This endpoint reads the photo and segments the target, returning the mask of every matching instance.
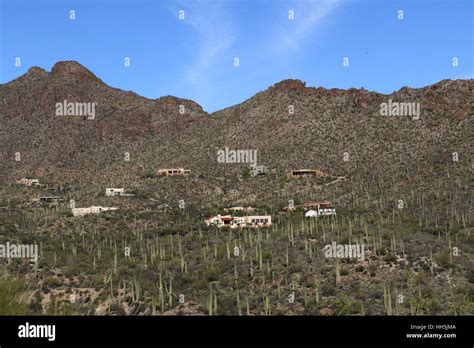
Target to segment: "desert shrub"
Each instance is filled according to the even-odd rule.
[[[396,255],[393,253],[388,253],[388,254],[384,256],[384,261],[388,263],[393,262],[397,261],[396,260]]]
[[[15,279],[9,278],[7,279],[0,279],[0,315],[26,315],[28,311],[28,306],[25,299],[26,293],[26,284],[21,279]]]
[[[470,283],[474,283],[474,269],[469,269],[467,276],[467,278]]]
[[[427,298],[410,298],[409,302],[412,308],[414,316],[415,315],[426,315],[430,314],[430,309],[432,305],[432,300]]]
[[[370,263],[372,264],[369,264],[368,270],[371,277],[374,277],[376,275],[377,269],[378,268],[376,264],[374,263]]]
[[[449,250],[446,250],[441,252],[434,257],[436,263],[440,266],[445,268],[449,268],[451,265],[449,253]]]
[[[251,177],[251,172],[250,168],[245,168],[245,170],[243,172],[242,177],[246,179]]]
[[[295,273],[299,273],[303,271],[304,267],[305,266],[301,263],[293,263],[295,264],[290,264],[289,270],[291,274]]]
[[[335,289],[334,285],[328,283],[324,283],[321,288],[323,296],[333,296],[335,293]]]
[[[337,300],[336,301],[336,311],[337,315],[347,315],[356,314],[360,313],[361,309],[361,305],[360,301],[355,300],[351,298],[344,294],[340,296],[339,296]]]
[[[57,287],[61,285],[61,281],[58,279],[54,277],[49,277],[45,279],[43,285],[50,288],[54,288]]]

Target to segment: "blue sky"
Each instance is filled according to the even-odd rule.
[[[348,88],[353,87],[388,93],[405,86],[420,87],[448,78],[473,78],[474,36],[473,0],[226,0],[0,0],[0,83],[5,83],[23,74],[32,66],[39,66],[49,70],[59,60],[77,60],[111,86],[132,91],[149,98],[171,95],[194,100],[210,112],[239,103],[275,83],[286,78],[297,78],[307,82],[307,86]],[[70,9],[76,12],[76,20],[69,19]],[[21,57],[21,67],[14,66],[16,57]],[[124,57],[130,57],[130,67],[124,66]],[[234,57],[240,58],[240,67],[234,67]],[[343,57],[349,58],[349,67],[343,67]],[[179,20],[179,10],[184,10],[185,20]],[[453,68],[453,57],[458,57],[459,65]],[[289,19],[289,10],[294,10],[294,19]],[[403,20],[398,19],[399,10],[403,11]]]

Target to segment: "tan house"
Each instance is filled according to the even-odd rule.
[[[301,169],[297,170],[294,170],[287,172],[287,178],[290,179],[300,178],[305,177],[316,176],[320,177],[327,176],[325,173],[317,169]]]
[[[83,216],[89,214],[98,214],[105,211],[113,210],[117,210],[119,208],[117,207],[110,207],[94,206],[90,206],[92,207],[77,208],[73,208],[71,209],[73,216]]]
[[[269,215],[264,215],[262,216],[254,216],[236,217],[235,220],[235,227],[268,227],[272,225],[271,216]]]
[[[234,228],[243,227],[268,227],[272,225],[271,219],[271,215],[257,216],[251,216],[233,217],[230,215],[218,215],[216,216],[212,216],[204,220],[207,226],[226,227]]]
[[[17,184],[19,184],[27,186],[39,186],[40,184],[38,179],[23,178],[21,179],[16,181]]]
[[[186,176],[192,173],[190,172],[192,171],[182,168],[173,168],[169,169],[159,169],[155,172],[159,176]]]
[[[215,226],[217,227],[230,226],[233,219],[231,215],[223,215],[217,214],[219,215],[207,217],[204,221],[207,226]]]

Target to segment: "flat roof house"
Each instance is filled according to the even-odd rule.
[[[187,170],[183,168],[172,168],[170,169],[158,169],[156,172],[157,175],[162,176],[177,176],[175,175],[181,176],[185,176],[191,174],[191,170]]]
[[[119,207],[110,207],[94,206],[90,206],[92,207],[77,208],[73,208],[71,209],[73,216],[83,216],[89,214],[98,214],[104,211],[115,210],[119,209],[117,208]]]
[[[336,215],[336,209],[334,208],[321,208],[323,209],[314,210],[310,210],[305,213],[305,217],[316,217],[321,216]]]
[[[39,186],[40,184],[38,179],[23,178],[21,179],[16,181],[17,185],[18,184],[29,186]]]
[[[124,188],[106,188],[106,196],[120,196],[124,195],[125,191]]]
[[[246,216],[245,219],[247,226],[254,227],[268,227],[272,225],[271,219],[271,215],[265,215],[263,216]]]
[[[305,177],[312,176],[318,176],[322,177],[323,176],[328,176],[325,173],[317,169],[301,169],[297,170],[292,170],[288,172],[287,173],[287,178],[290,179]]]
[[[50,206],[56,206],[59,204],[59,200],[60,198],[56,196],[41,196],[37,198],[33,198],[32,201],[38,203],[42,204],[46,204]]]
[[[237,207],[233,207],[225,208],[222,210],[227,211],[231,211],[235,212],[240,211],[248,212],[256,210],[255,209],[255,208],[248,206],[250,207],[243,207],[239,206]]]
[[[207,226],[226,227],[234,228],[243,227],[268,227],[272,224],[271,220],[271,216],[267,215],[261,216],[251,216],[233,217],[229,215],[222,216],[218,215],[216,216],[212,216],[204,220]]]
[[[204,220],[207,226],[211,226],[211,225],[219,227],[226,226],[230,226],[230,224],[233,219],[231,215],[223,215],[217,214],[219,215],[209,217]]]
[[[255,165],[251,166],[251,175],[255,177],[255,176],[264,175],[268,174],[269,171],[267,167],[263,165]]]
[[[285,211],[290,211],[298,209],[301,209],[306,211],[312,209],[328,208],[332,208],[333,206],[331,202],[329,201],[310,201],[302,204],[296,205],[292,207],[288,206],[286,206],[282,209]]]

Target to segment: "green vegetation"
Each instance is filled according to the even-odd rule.
[[[25,282],[17,278],[10,278],[0,278],[0,315],[24,315],[28,314],[27,294]]]
[[[218,213],[225,203],[186,201],[186,209],[179,209],[178,202],[184,191],[180,185],[174,186],[162,180],[155,187],[153,182],[137,186],[134,197],[103,197],[99,188],[85,183],[78,185],[73,197],[84,204],[121,205],[121,210],[78,218],[71,217],[67,204],[52,209],[23,205],[21,209],[0,210],[1,226],[0,240],[40,244],[40,259],[36,266],[17,260],[0,264],[3,274],[15,274],[17,278],[4,278],[0,283],[0,308],[2,314],[103,315],[160,315],[164,313],[220,315],[392,315],[473,314],[472,235],[466,232],[472,230],[473,222],[464,205],[469,197],[465,182],[453,177],[440,177],[433,186],[420,191],[412,190],[400,192],[394,182],[399,179],[387,176],[368,185],[353,180],[329,187],[324,195],[329,199],[345,197],[337,207],[337,215],[311,219],[303,217],[303,212],[281,213],[281,209],[291,198],[300,203],[312,199],[310,193],[283,191],[272,200],[256,200],[250,203],[238,203],[257,207],[257,214],[272,214],[273,227],[258,229],[207,229],[202,216]],[[325,258],[323,251],[324,246],[333,242],[341,244],[365,244],[365,260]],[[159,190],[172,190],[173,199],[159,200]],[[5,186],[1,189],[5,196],[14,196],[17,188]],[[400,210],[395,202],[403,196],[404,208]],[[20,206],[21,200],[2,200],[7,207],[13,201]],[[273,178],[257,178],[260,185]],[[309,186],[310,179],[297,184]],[[25,282],[34,275],[35,282]],[[71,294],[76,294],[76,301],[71,301]],[[287,185],[283,178],[280,184]]]

